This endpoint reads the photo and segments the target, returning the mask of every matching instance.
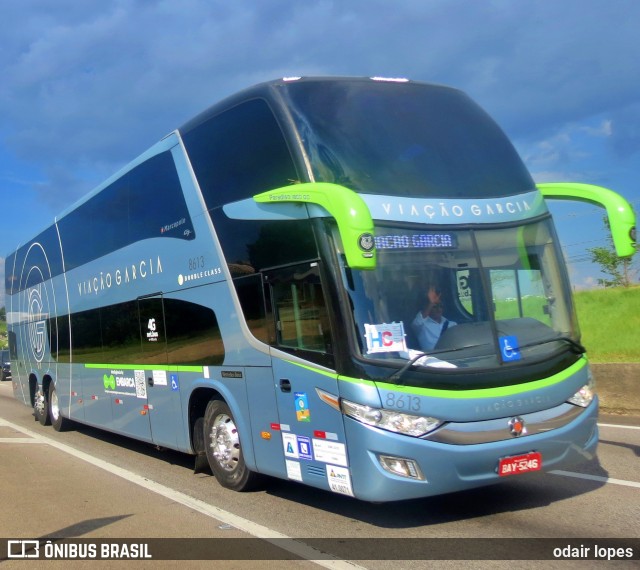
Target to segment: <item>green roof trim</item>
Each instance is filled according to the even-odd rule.
[[[607,213],[612,237],[616,252],[619,257],[630,257],[636,252],[636,224],[635,215],[629,203],[619,194],[607,188],[588,184],[568,182],[564,183],[548,183],[536,184],[545,199],[555,199],[579,201],[585,202],[605,208]]]
[[[253,197],[256,202],[275,204],[281,202],[292,202],[304,204],[313,204],[321,206],[336,220],[348,266],[354,269],[361,269],[368,270],[375,269],[376,261],[374,238],[374,224],[368,207],[362,198],[355,192],[343,186],[330,183],[318,182],[297,184],[264,192]]]

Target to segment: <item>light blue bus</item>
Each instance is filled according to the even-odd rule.
[[[554,198],[585,200],[605,206],[620,256],[633,253],[635,217],[626,201],[610,190],[583,184],[535,184],[505,135],[479,107],[457,89],[397,79],[373,78],[286,78],[251,87],[217,104],[175,130],[64,213],[6,258],[6,290],[14,394],[32,409],[39,422],[63,431],[76,421],[196,456],[196,465],[208,464],[221,485],[240,492],[255,487],[264,475],[295,481],[332,492],[376,502],[422,497],[496,483],[512,475],[561,468],[593,456],[597,443],[597,396],[582,345],[565,265],[545,199]]]

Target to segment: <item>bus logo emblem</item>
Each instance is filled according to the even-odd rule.
[[[374,248],[375,244],[374,238],[372,234],[368,233],[364,233],[358,238],[359,246],[363,251],[368,252]]]
[[[41,285],[33,288],[29,290],[28,308],[29,320],[28,329],[29,339],[33,356],[38,363],[42,362],[44,357],[46,346],[46,321],[41,318],[45,315],[41,287]]]
[[[103,384],[106,390],[115,390],[116,388],[116,382],[115,378],[113,374],[107,376],[107,374],[103,374]]]
[[[518,417],[514,417],[509,420],[508,425],[511,435],[515,437],[518,437],[522,435],[526,435],[527,431],[525,426],[525,422],[522,418]]]

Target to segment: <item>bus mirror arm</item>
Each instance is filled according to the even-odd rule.
[[[253,197],[256,202],[273,204],[277,203],[290,202],[305,204],[314,204],[322,207],[336,220],[348,266],[353,269],[373,270],[376,266],[376,260],[373,221],[368,207],[362,198],[355,192],[341,185],[321,182],[297,184],[264,192]]]
[[[613,191],[603,187],[588,184],[576,183],[542,183],[536,185],[545,199],[554,199],[580,201],[590,203],[602,207],[606,210],[612,237],[616,252],[619,257],[631,257],[636,251],[636,226],[635,215],[629,203],[620,195]]]

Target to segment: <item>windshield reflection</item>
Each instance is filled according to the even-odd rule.
[[[464,369],[492,368],[513,362],[540,360],[559,350],[576,349],[579,338],[563,266],[559,262],[552,227],[547,219],[527,225],[503,229],[477,230],[443,230],[431,231],[386,225],[376,226],[377,267],[375,271],[345,271],[345,285],[351,300],[360,356],[373,361],[414,361],[417,366]]]

